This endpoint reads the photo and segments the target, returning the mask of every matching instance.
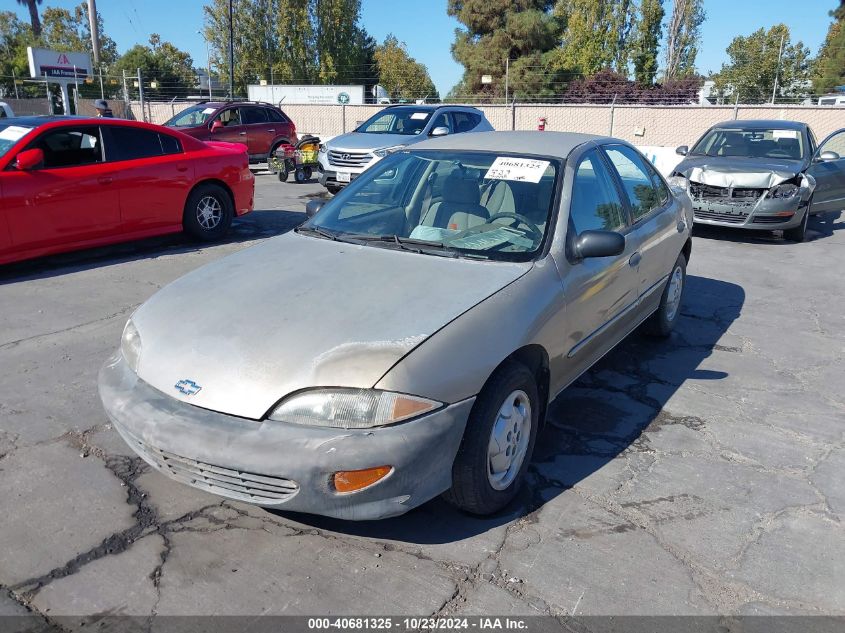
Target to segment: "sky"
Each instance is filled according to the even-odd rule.
[[[735,35],[747,35],[759,28],[785,22],[790,28],[793,41],[801,40],[816,54],[827,32],[831,19],[827,14],[839,0],[805,0],[799,3],[794,0],[705,0],[707,19],[702,28],[702,46],[697,61],[698,70],[703,74],[718,71],[727,58],[726,48]],[[450,49],[455,29],[461,25],[446,13],[447,0],[362,0],[361,22],[365,29],[380,42],[391,32],[406,44],[410,55],[426,66],[440,94],[445,95],[462,77],[462,67],[452,59]],[[197,67],[204,67],[206,59],[205,41],[196,31],[202,28],[203,2],[198,0],[97,0],[97,8],[103,18],[106,33],[115,40],[121,53],[138,42],[146,44],[150,33],[154,32],[191,54]],[[71,8],[78,5],[81,0],[44,0],[41,11],[48,6]],[[5,0],[3,9],[12,7],[22,19],[29,20],[26,9],[9,0]]]

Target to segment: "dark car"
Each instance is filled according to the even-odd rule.
[[[733,120],[714,125],[690,150],[685,146],[678,147],[677,152],[686,158],[674,169],[670,182],[687,190],[693,202],[694,222],[699,223],[749,229],[782,230],[786,240],[804,241],[809,215],[845,209],[845,130],[837,130],[818,145],[809,125],[800,122],[780,120]]]
[[[270,104],[258,102],[201,102],[186,109],[174,116],[164,124],[203,141],[223,141],[247,145],[250,163],[265,162],[279,146],[285,143],[295,144],[297,140],[295,123],[281,110]]]

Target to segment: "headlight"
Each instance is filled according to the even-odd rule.
[[[390,154],[402,149],[407,145],[401,144],[403,145],[399,145],[378,149],[373,151],[374,155],[380,158],[382,158]]]
[[[388,425],[418,416],[440,407],[442,403],[419,397],[384,391],[364,389],[319,389],[299,393],[286,399],[275,408],[268,418],[272,420],[304,425],[351,429],[369,428]]]
[[[140,335],[131,318],[126,323],[122,336],[120,349],[123,356],[132,371],[137,373],[140,359],[142,344]]]
[[[770,198],[791,198],[798,194],[799,188],[796,184],[781,184],[771,189],[769,195]]]
[[[327,146],[321,143],[320,145],[319,143],[319,153],[326,153],[328,150]]]
[[[675,175],[667,178],[667,182],[668,182],[670,186],[682,189],[683,190],[688,190],[688,182],[687,178],[683,176],[679,176]]]

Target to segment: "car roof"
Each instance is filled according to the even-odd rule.
[[[413,149],[446,149],[488,151],[506,154],[532,154],[565,159],[577,147],[591,141],[602,142],[626,143],[621,140],[609,137],[571,132],[525,131],[492,131],[449,135],[424,141],[413,146]]]
[[[38,127],[50,123],[62,121],[80,120],[88,117],[82,117],[59,115],[33,115],[31,116],[20,116],[4,119],[2,123],[7,123],[11,125],[18,125],[30,127]]]
[[[806,123],[788,120],[762,119],[754,119],[752,120],[729,120],[716,124],[713,128],[743,128],[752,130],[763,129],[775,129],[802,130],[808,127]]]

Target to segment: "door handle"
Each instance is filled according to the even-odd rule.
[[[240,132],[239,135],[243,136],[247,134],[246,132]]]
[[[110,184],[114,181],[113,177],[109,176],[102,176],[98,177],[98,183],[105,185]]]
[[[271,132],[275,132],[275,128],[268,128],[267,131]]]
[[[630,256],[628,264],[634,269],[640,262],[642,258],[640,252],[635,252]]]
[[[686,225],[684,221],[680,220],[677,225],[677,228],[676,226],[678,232],[681,233],[686,229]]]

